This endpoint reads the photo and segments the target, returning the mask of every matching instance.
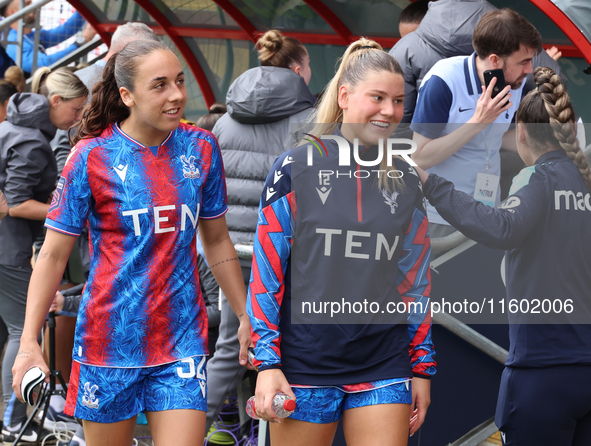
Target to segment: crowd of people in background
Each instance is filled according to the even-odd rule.
[[[216,103],[194,123],[185,119],[186,76],[177,57],[146,24],[129,22],[116,28],[107,55],[87,67],[50,69],[46,67],[94,38],[95,32],[77,12],[58,29],[33,31],[35,12],[26,16],[22,66],[14,66],[15,45],[0,48],[0,241],[0,351],[6,346],[2,367],[4,414],[1,420],[3,442],[10,445],[21,432],[23,444],[34,444],[60,422],[76,431],[69,446],[131,445],[138,414],[145,414],[156,445],[194,445],[225,425],[219,414],[249,368],[258,372],[253,390],[257,417],[269,421],[272,446],[331,445],[340,419],[349,445],[402,446],[424,424],[430,402],[431,379],[437,368],[430,316],[430,237],[444,237],[458,230],[484,245],[507,249],[507,295],[531,298],[563,293],[591,315],[584,297],[591,284],[591,223],[586,213],[565,216],[554,201],[558,188],[582,197],[591,191],[591,171],[576,137],[575,114],[557,60],[562,56],[557,49],[543,50],[540,32],[515,10],[497,8],[485,1],[417,0],[400,14],[398,42],[388,53],[373,40],[361,38],[347,47],[333,76],[317,100],[308,87],[313,74],[306,45],[273,29],[263,33],[256,45],[260,65],[239,75],[228,89],[225,103]],[[591,442],[591,388],[585,381],[591,362],[590,326],[566,318],[560,325],[531,325],[527,317],[511,318],[510,352],[502,378],[495,420],[506,445],[582,445]],[[33,366],[50,373],[37,339],[49,310],[58,314],[57,366],[69,382],[67,400],[54,396],[42,431],[34,421],[24,431],[26,408],[19,383]],[[291,304],[303,295],[315,302],[338,299],[425,303],[426,307],[390,321],[344,320],[334,325],[295,319]],[[344,143],[355,166],[380,158],[379,142],[393,135],[414,140],[417,149],[410,158],[380,161],[381,177],[334,178],[325,172],[338,169]],[[374,260],[352,251],[350,234],[379,234]],[[289,418],[280,420],[272,408],[275,394],[283,392],[298,403]],[[82,40],[49,57],[44,50],[82,31]],[[238,258],[234,244],[253,244],[253,260]],[[560,405],[539,393],[559,382]],[[499,76],[487,84],[486,72],[502,71],[504,84],[493,94]],[[0,8],[1,17],[19,12],[19,0]],[[519,172],[504,194],[499,185]],[[350,253],[336,260],[327,251]],[[14,23],[7,41],[17,40]],[[546,131],[534,130],[531,124],[545,124]],[[34,53],[39,68],[32,74]],[[38,31],[41,48],[33,46]],[[555,252],[569,252],[556,261]]]

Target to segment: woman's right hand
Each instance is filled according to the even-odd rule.
[[[21,342],[19,350],[12,368],[13,378],[12,387],[17,399],[24,403],[21,392],[21,383],[25,373],[32,368],[38,367],[46,374],[45,382],[49,382],[49,369],[45,361],[40,347],[36,342],[32,343],[25,343]]]
[[[280,369],[268,369],[258,373],[255,394],[255,408],[257,416],[264,420],[274,423],[281,423],[280,419],[273,410],[272,406],[275,395],[280,392],[285,394],[294,400],[297,400],[288,382],[283,373]]]

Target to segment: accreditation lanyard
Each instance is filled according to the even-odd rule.
[[[483,141],[486,149],[486,161],[485,170],[478,172],[474,192],[474,199],[483,203],[494,208],[496,202],[499,186],[500,176],[489,172],[490,148],[488,147],[486,134],[484,137]],[[486,128],[483,133],[487,130]]]

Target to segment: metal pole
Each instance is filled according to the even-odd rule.
[[[448,446],[476,446],[478,445],[497,432],[498,430],[494,422],[494,417],[482,423],[457,440],[452,443],[448,444]]]
[[[21,10],[17,13],[10,16],[1,21],[0,22],[0,32],[21,18],[25,16],[29,13],[38,9],[53,0],[41,0],[35,3],[30,5],[25,8],[24,6],[24,2],[21,0]]]
[[[433,315],[433,322],[441,324],[450,331],[482,351],[489,356],[501,363],[504,364],[508,355],[508,351],[504,349],[489,339],[462,322],[446,313],[441,313]]]
[[[17,40],[18,44],[16,54],[16,58],[15,62],[17,66],[22,67],[23,50],[24,30],[24,21],[22,18],[18,21],[17,36]],[[22,12],[24,5],[24,0],[20,0],[20,8]],[[10,19],[6,19],[2,22],[4,22]]]
[[[35,26],[34,31],[35,29],[34,40],[34,48],[32,65],[31,74],[33,74],[37,70],[38,58],[38,51],[40,44],[40,33],[41,29],[40,24],[40,14],[37,12],[35,20]]]

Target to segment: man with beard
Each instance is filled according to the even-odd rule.
[[[500,147],[515,148],[515,138],[509,130],[522,96],[526,77],[532,70],[532,58],[542,50],[542,39],[538,31],[522,16],[509,8],[487,12],[479,21],[473,35],[473,46],[475,51],[472,55],[454,57],[437,62],[427,74],[421,86],[411,126],[418,147],[412,158],[421,168],[449,179],[459,189],[490,205],[494,205],[499,202]],[[455,230],[431,206],[427,207],[431,237],[444,237]],[[494,84],[503,82],[494,77],[489,87],[485,89],[485,74],[489,70],[502,70],[505,83],[493,99]]]

